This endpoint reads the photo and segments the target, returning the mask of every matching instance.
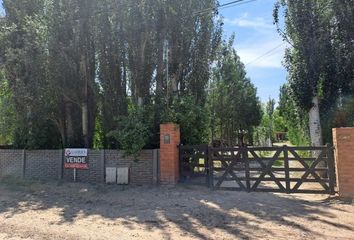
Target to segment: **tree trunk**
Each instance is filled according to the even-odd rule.
[[[313,105],[309,112],[309,127],[310,131],[311,145],[314,146],[319,146],[323,145],[322,134],[321,124],[320,120],[319,105],[319,101],[317,96],[315,96],[312,101]]]
[[[65,122],[66,130],[66,143],[65,147],[72,147],[74,143],[74,130],[73,126],[72,109],[72,103],[68,102],[66,102],[65,105],[65,116],[66,124]]]
[[[269,132],[270,146],[273,146],[273,120],[271,116],[270,121],[269,128]]]
[[[141,107],[144,105],[143,97],[142,96],[138,96],[137,104],[140,108]]]
[[[85,148],[89,148],[89,142],[88,125],[88,109],[87,102],[84,102],[82,105],[82,129],[84,141],[84,146]]]
[[[156,79],[156,89],[157,93],[161,93],[163,92],[164,84],[164,68],[165,70],[164,61],[164,56],[163,58],[164,52],[164,41],[166,37],[164,11],[160,9],[159,14],[158,29],[160,29],[157,34],[158,37],[157,42],[158,46],[157,51],[157,58]]]
[[[60,133],[62,145],[62,149],[63,147],[64,149],[67,144],[66,140],[65,125],[65,116],[63,117],[62,115],[61,119],[63,120],[58,120],[57,127],[58,125],[58,129]]]
[[[89,148],[89,132],[88,134],[89,128],[89,124],[88,105],[88,78],[87,74],[85,74],[85,82],[84,97],[83,102],[81,106],[82,112],[82,131],[84,143],[84,147],[87,148]],[[86,73],[86,69],[84,67],[84,72]],[[86,68],[86,63],[85,66]]]
[[[315,96],[312,101],[313,105],[309,112],[309,127],[310,131],[311,145],[314,146],[321,146],[323,145],[322,132],[320,119],[319,104],[319,100],[317,96]],[[312,156],[316,158],[319,156],[319,151],[312,151]],[[322,161],[316,166],[319,167],[326,167],[326,162]],[[321,172],[317,172],[321,177],[325,177],[326,173],[322,171]]]
[[[84,143],[84,148],[89,148],[89,136],[88,132],[89,126],[88,104],[88,81],[87,62],[87,58],[84,53],[83,55],[82,53],[80,68],[81,66],[80,72],[82,75],[84,82],[84,87],[82,103],[81,107],[82,113],[81,111],[82,117],[82,131]]]
[[[163,55],[162,50],[159,49],[158,52],[157,57],[156,80],[156,92],[160,94],[160,93],[164,92],[163,91],[164,67]]]
[[[178,78],[177,74],[174,74],[171,78],[171,91],[172,93],[176,93],[178,90],[178,82],[177,78]]]

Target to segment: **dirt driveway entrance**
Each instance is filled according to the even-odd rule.
[[[291,195],[281,194],[211,191],[207,188],[193,187],[160,188],[138,187],[123,188],[108,186],[96,186],[77,184],[8,184],[1,183],[0,188],[0,239],[22,240],[27,239],[142,239],[354,239],[354,207],[351,202],[346,203],[323,195]]]

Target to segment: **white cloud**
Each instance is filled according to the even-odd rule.
[[[282,43],[281,39],[273,39],[263,42],[255,42],[251,44],[243,45],[235,45],[235,49],[237,50],[239,57],[240,55],[241,60],[244,64],[248,64],[246,68],[283,68],[282,62],[284,55],[285,49],[287,45]]]
[[[261,17],[251,18],[248,15],[248,13],[246,13],[241,16],[233,19],[225,18],[224,19],[224,23],[227,24],[234,26],[242,27],[247,28],[268,28],[266,29],[274,28],[274,27],[271,23],[267,23],[265,19]]]
[[[261,17],[263,16],[251,17],[247,12],[235,18],[224,18],[225,28],[228,32],[235,31],[235,26],[240,29],[236,29],[236,41],[234,46],[243,63],[247,65],[247,69],[254,68],[275,68],[279,69],[284,68],[282,64],[285,50],[287,44],[283,43],[282,39],[277,32],[275,26],[270,22],[272,17],[266,18]]]

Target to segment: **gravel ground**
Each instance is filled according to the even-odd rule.
[[[346,202],[324,195],[293,195],[266,193],[256,193],[212,191],[206,188],[193,186],[161,187],[138,187],[96,186],[70,183],[28,184],[8,184],[0,184],[0,239],[22,240],[73,239],[206,239],[354,239],[354,205],[350,202]]]

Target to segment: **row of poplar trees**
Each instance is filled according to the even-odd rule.
[[[214,10],[218,3],[214,0],[139,0],[4,0],[5,17],[1,19],[0,50],[1,75],[6,79],[6,84],[2,83],[2,101],[8,97],[9,105],[3,118],[8,118],[5,131],[12,133],[14,147],[37,148],[76,147],[119,148],[128,149],[132,154],[143,147],[159,147],[159,124],[163,122],[176,122],[181,124],[184,143],[199,143],[208,141],[210,108],[206,107],[208,102],[208,89],[213,63],[226,54],[233,54],[227,48],[227,44],[222,42],[222,26]],[[244,67],[236,57],[242,73],[235,81],[248,81],[247,86],[251,90],[255,107],[254,111],[260,111],[258,99],[255,94],[255,89],[245,77]],[[244,126],[236,123],[232,132]]]
[[[288,122],[290,136],[295,144],[303,144],[308,141],[315,146],[324,144],[332,141],[331,132],[332,127],[354,127],[354,121],[354,4],[354,0],[279,0],[275,7],[274,18],[280,34],[290,46],[286,52],[284,64],[289,74],[288,83],[281,88],[279,108],[281,113]],[[281,19],[285,16],[285,25]]]

